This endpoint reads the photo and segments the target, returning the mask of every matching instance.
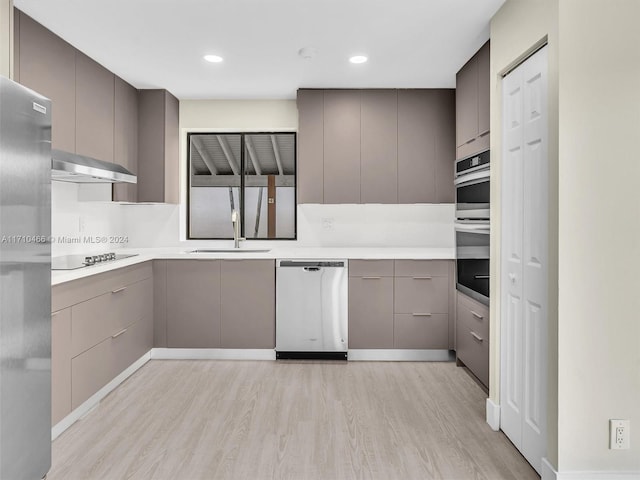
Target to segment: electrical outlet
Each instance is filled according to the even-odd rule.
[[[610,419],[610,449],[630,449],[630,421],[625,419]]]
[[[322,228],[325,230],[334,230],[334,218],[330,217],[324,217],[326,218],[322,218]]]

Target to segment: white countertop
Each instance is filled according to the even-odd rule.
[[[52,285],[55,285],[124,267],[157,259],[286,259],[290,258],[319,259],[411,259],[420,260],[455,259],[455,248],[399,248],[389,247],[383,248],[375,247],[371,248],[365,247],[275,247],[266,252],[250,252],[248,247],[239,250],[243,253],[227,253],[223,252],[209,253],[188,253],[193,250],[207,248],[202,246],[186,247],[125,249],[118,250],[118,253],[132,253],[137,255],[121,260],[112,261],[104,264],[72,270],[52,272]]]

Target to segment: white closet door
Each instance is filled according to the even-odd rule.
[[[548,239],[548,174],[547,49],[543,48],[507,76],[503,82],[503,130],[505,137],[503,148],[502,284],[501,379],[501,428],[540,474],[542,458],[546,453],[546,376]]]

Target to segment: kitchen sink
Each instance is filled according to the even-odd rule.
[[[272,251],[269,249],[195,249],[197,250],[192,250],[187,253],[266,253]]]

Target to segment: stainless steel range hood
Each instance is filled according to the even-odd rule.
[[[76,183],[137,183],[137,177],[132,173],[120,165],[103,161],[88,157],[57,150],[52,150],[52,180]]]

